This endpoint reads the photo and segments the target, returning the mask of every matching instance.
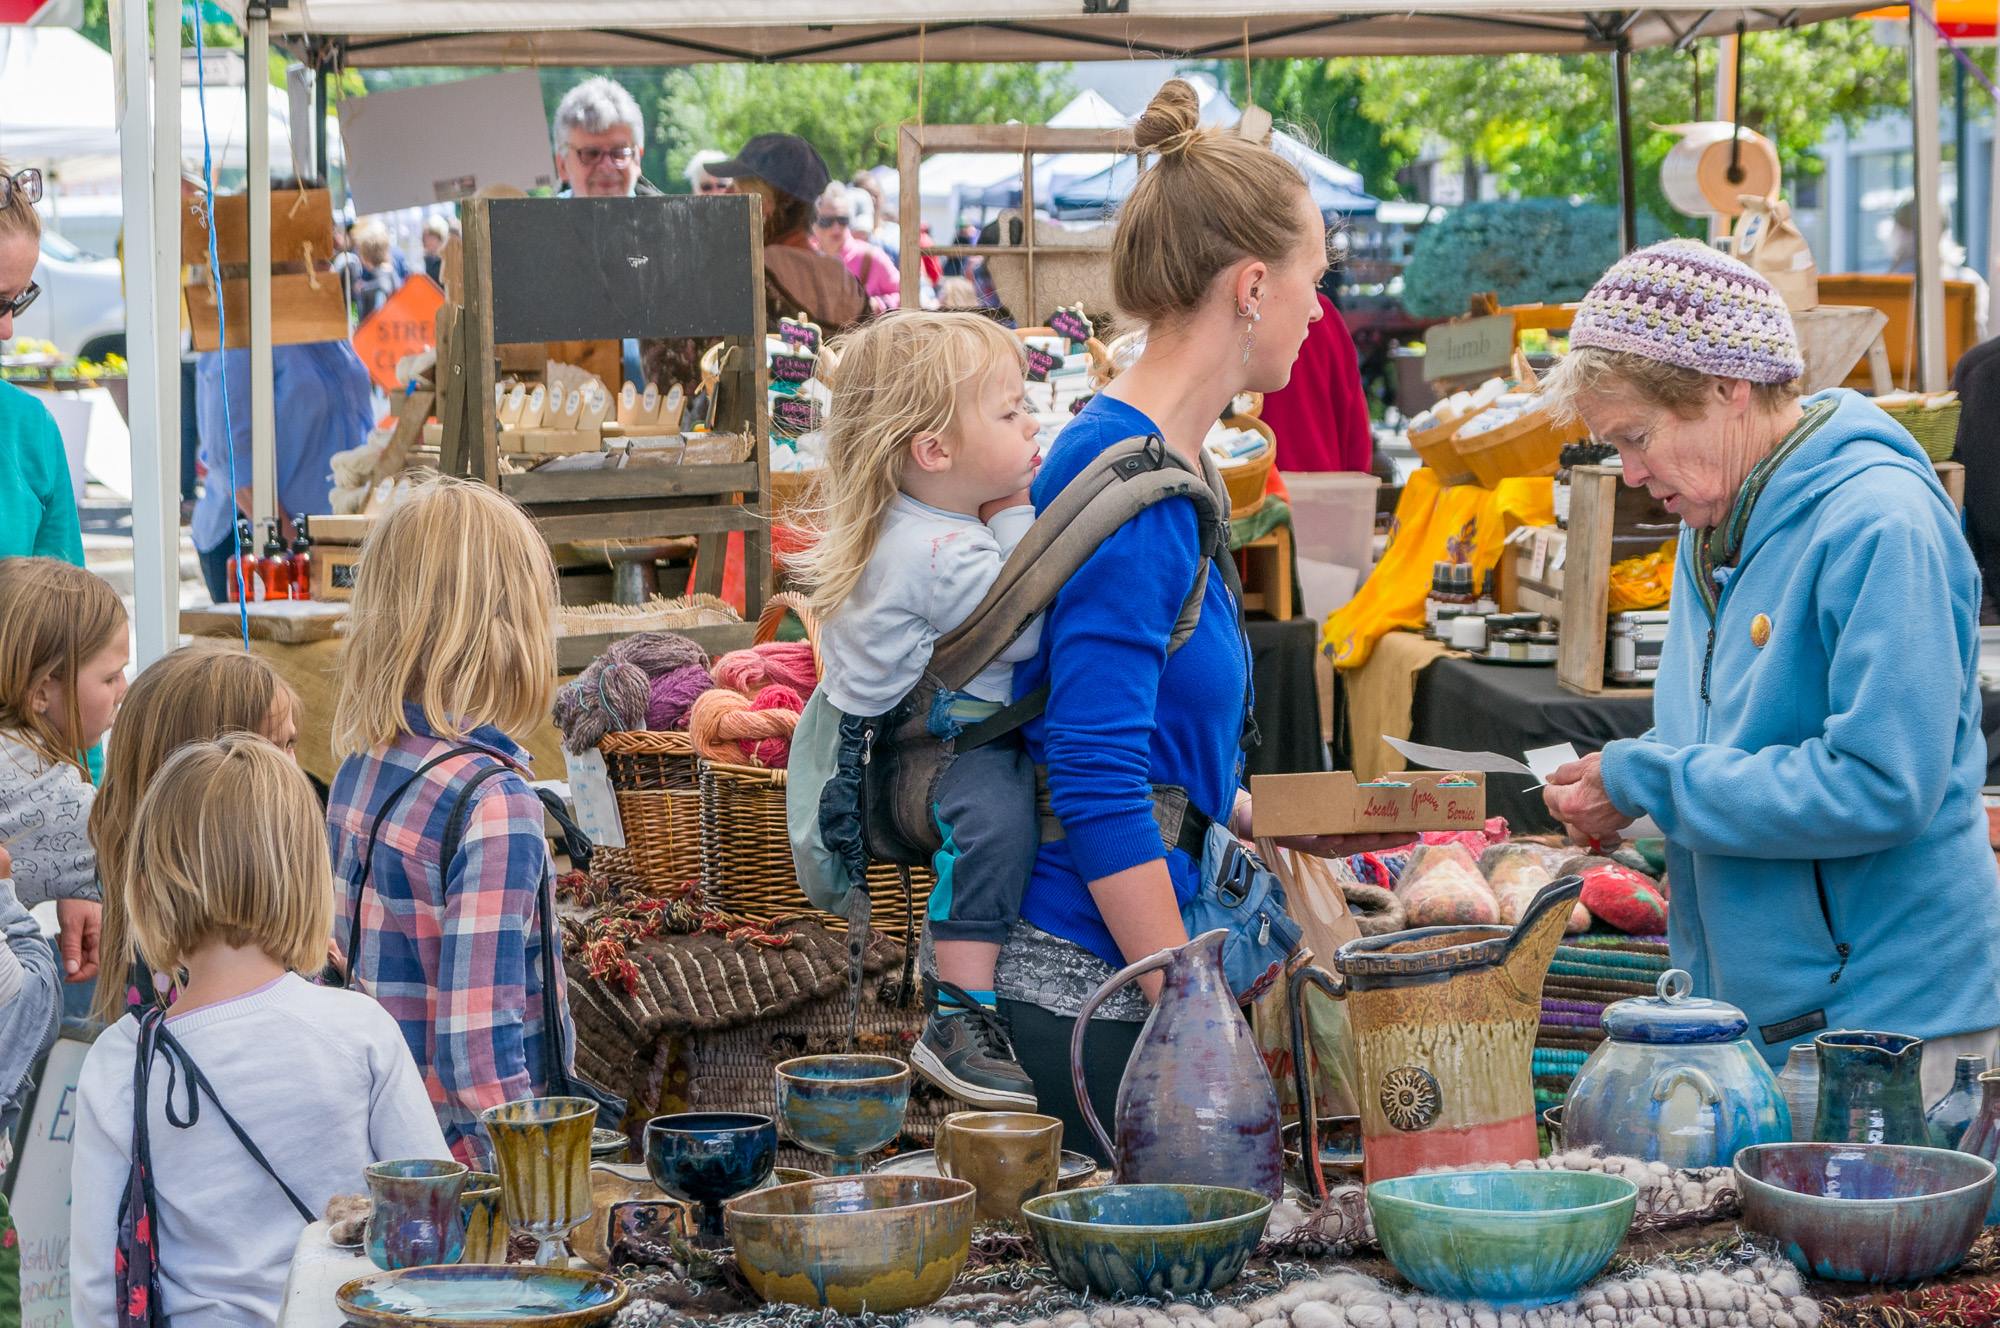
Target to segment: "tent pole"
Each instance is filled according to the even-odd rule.
[[[1734,122],[1738,113],[1736,98],[1741,42],[1736,33],[1732,32],[1717,39],[1718,58],[1715,80],[1715,121]],[[1709,244],[1720,247],[1730,233],[1730,217],[1713,213],[1709,219]]]
[[[1940,100],[1937,33],[1919,5],[1909,6],[1909,70],[1913,132],[1913,176],[1915,192],[1915,309],[1918,322],[1917,353],[1918,387],[1926,392],[1943,391],[1947,385],[1943,282],[1941,266],[1940,163]]]
[[[1631,121],[1630,42],[1621,36],[1612,55],[1614,104],[1619,157],[1620,225],[1619,238],[1621,253],[1630,253],[1636,246],[1636,168],[1634,158]]]
[[[328,62],[323,52],[315,52],[316,58],[312,64],[314,121],[313,136],[314,149],[313,171],[323,185],[331,190],[332,185],[328,149],[327,119],[328,111]]]
[[[179,597],[178,428],[180,418],[178,344],[180,6],[161,2],[156,6],[154,39],[159,53],[156,67],[149,61],[146,0],[112,0],[111,29],[118,51],[120,152],[126,199],[126,289],[133,530],[135,664],[142,668],[177,645]]]
[[[1988,260],[1986,270],[1988,275],[2000,272],[2000,116],[1996,116],[1991,132],[1989,148],[1991,155],[1989,166],[1989,208],[1987,220]]]
[[[245,14],[245,70],[248,112],[246,129],[249,248],[249,326],[253,520],[258,526],[275,515],[275,433],[273,391],[271,286],[272,282],[269,107],[269,22],[267,6],[252,4]]]

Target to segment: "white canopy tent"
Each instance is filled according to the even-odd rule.
[[[1629,162],[1629,53],[1642,46],[1681,45],[1734,30],[1796,26],[1858,13],[1865,2],[1772,6],[1757,0],[1709,0],[1652,7],[1610,8],[1584,0],[881,0],[855,0],[833,11],[820,0],[760,0],[753,18],[706,0],[430,0],[221,0],[243,22],[249,68],[262,68],[274,35],[316,70],[385,65],[669,64],[719,62],[1044,61],[1128,58],[1232,58],[1524,52],[1600,52],[1612,57],[1617,114]],[[128,249],[152,254],[151,270],[130,279],[133,438],[158,442],[178,413],[178,374],[166,372],[166,347],[173,345],[179,107],[174,89],[154,80],[149,115],[146,11],[142,3],[114,0],[123,110],[119,124],[129,199],[147,179],[153,208],[128,207]],[[271,511],[274,462],[270,353],[268,134],[260,128],[270,89],[254,78],[249,89],[253,492],[259,518]],[[163,654],[174,640],[174,456],[158,445],[143,457],[135,440],[135,552],[141,661]],[[1939,162],[1936,32],[1912,13],[1910,49],[1919,234],[1935,234]],[[1918,257],[1919,355],[1926,386],[1943,386],[1942,279],[1935,245]],[[152,44],[162,67],[178,69],[178,7],[155,6]],[[1629,235],[1634,196],[1629,164],[1622,182]]]

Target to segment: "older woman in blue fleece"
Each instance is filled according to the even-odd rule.
[[[1560,769],[1544,793],[1550,810],[1580,839],[1612,838],[1642,813],[1653,817],[1668,838],[1672,962],[1692,972],[1697,990],[1745,1009],[1753,1042],[1773,1065],[1825,1028],[1891,1031],[1923,1036],[1926,1101],[1943,1094],[1957,1053],[1993,1054],[2000,1020],[2000,884],[1980,795],[1987,760],[1977,679],[1979,576],[1955,511],[1914,439],[1869,401],[1845,390],[1798,398],[1802,362],[1791,317],[1773,287],[1742,264],[1693,241],[1668,241],[1621,259],[1586,296],[1572,327],[1571,350],[1548,386],[1623,462],[1626,483],[1644,487],[1683,520],[1670,626],[1655,692],[1653,731]]]

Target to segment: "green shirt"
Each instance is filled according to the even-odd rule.
[[[0,557],[39,556],[55,558],[80,566],[84,563],[79,523],[64,444],[57,425],[47,409],[29,393],[7,383],[0,383]]]

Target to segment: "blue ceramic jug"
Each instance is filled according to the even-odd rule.
[[[1815,1040],[1820,1068],[1819,1105],[1815,1134],[1817,1142],[1886,1144],[1928,1146],[1930,1141],[1922,1097],[1921,1072],[1924,1043],[1921,1038],[1895,1033],[1839,1031],[1820,1034]]]
[[[1563,1144],[1571,1148],[1600,1147],[1607,1155],[1630,1156],[1683,1168],[1729,1166],[1740,1149],[1758,1143],[1790,1141],[1792,1119],[1774,1074],[1745,1037],[1749,1022],[1741,1010],[1724,1002],[1690,997],[1691,976],[1676,968],[1659,978],[1656,996],[1619,1001],[1606,1009],[1601,1021],[1608,1038],[1595,1049],[1572,1084],[1564,1105]]]

